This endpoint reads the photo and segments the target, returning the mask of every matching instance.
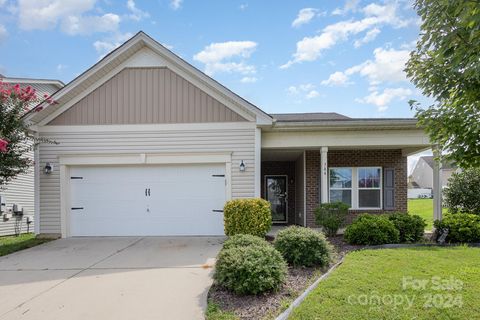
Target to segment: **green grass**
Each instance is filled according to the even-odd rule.
[[[17,237],[15,236],[8,236],[0,237],[0,256],[8,255],[8,254],[25,249],[33,247],[46,242],[51,241],[51,239],[39,239],[35,238],[35,235],[31,233],[26,233],[28,234],[23,234]]]
[[[206,320],[237,320],[240,319],[231,312],[228,312],[222,311],[218,305],[218,304],[208,301],[208,303],[206,315]]]
[[[422,248],[366,250],[349,253],[342,264],[308,296],[300,306],[295,309],[290,319],[398,319],[471,319],[480,313],[480,248],[456,247],[443,248],[437,247]],[[457,282],[451,290],[436,290],[434,281],[441,282],[447,280],[451,284],[458,281],[464,284],[460,287]],[[411,284],[411,280],[427,281],[424,289],[414,288],[410,285],[403,289],[404,278]],[[393,305],[391,298],[397,300],[397,306]],[[433,298],[433,303],[429,305],[429,298]],[[406,302],[407,297],[411,303]]]
[[[432,230],[433,226],[433,199],[408,199],[408,212],[413,215],[418,215],[424,219],[427,223],[426,230]],[[443,208],[443,213],[447,213],[447,209]]]

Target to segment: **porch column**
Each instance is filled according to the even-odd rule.
[[[328,156],[328,147],[321,147],[320,153],[321,153],[320,173],[320,177],[321,203],[328,203],[328,160],[327,162]]]
[[[254,185],[254,197],[260,198],[261,194],[261,129],[256,127],[255,132],[255,157],[254,180],[255,178]]]
[[[433,168],[433,216],[434,220],[442,220],[442,190],[441,173],[440,175],[441,167],[441,162],[435,159],[434,159]],[[433,152],[435,158],[437,158],[440,154],[438,148],[434,147]]]

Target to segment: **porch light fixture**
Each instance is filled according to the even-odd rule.
[[[243,160],[241,160],[241,162],[239,166],[239,168],[240,172],[244,172],[246,170],[246,166]]]
[[[47,162],[44,169],[45,174],[51,174],[52,170],[52,167],[50,163],[48,162]]]

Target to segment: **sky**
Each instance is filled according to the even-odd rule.
[[[226,1],[214,0],[0,0],[0,74],[11,77],[53,78],[68,83],[137,32],[142,30],[184,59],[268,113],[315,112],[337,112],[353,117],[367,118],[386,117],[410,117],[414,115],[407,100],[414,99],[424,103],[430,102],[407,80],[403,68],[419,34],[419,20],[410,0],[283,1],[263,0]]]

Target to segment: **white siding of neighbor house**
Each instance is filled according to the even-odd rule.
[[[93,125],[87,132],[78,130],[73,126],[63,132],[48,133],[44,132],[40,136],[55,140],[59,144],[41,144],[40,149],[40,168],[44,167],[46,162],[50,162],[53,166],[53,171],[50,175],[40,174],[39,208],[40,212],[40,233],[47,234],[61,234],[61,220],[59,155],[68,155],[140,154],[185,153],[232,152],[231,192],[233,198],[254,197],[255,147],[255,123],[248,123],[244,122],[227,124],[222,128],[217,128],[211,124],[197,124],[195,128],[189,129],[165,129],[164,125],[158,125],[159,130],[129,131],[129,125],[120,126],[118,131],[97,129]],[[239,172],[239,164],[242,159],[247,165],[245,172]]]

